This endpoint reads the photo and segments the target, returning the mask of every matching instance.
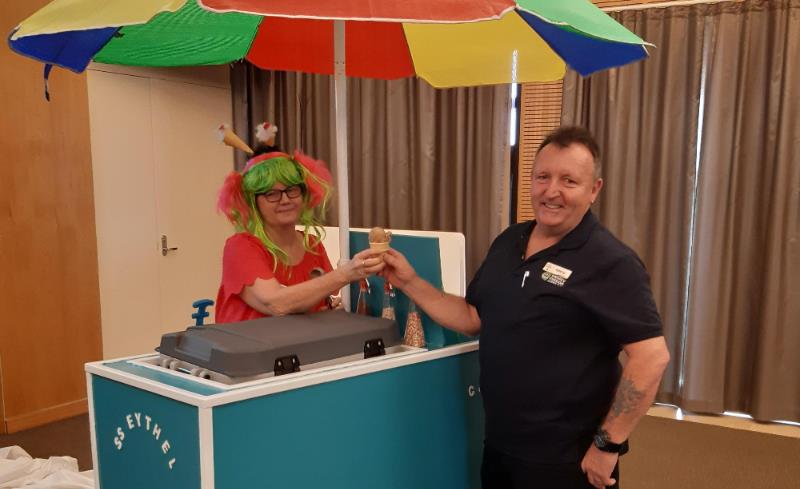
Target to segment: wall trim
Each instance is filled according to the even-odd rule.
[[[6,432],[10,434],[47,424],[53,422],[84,414],[88,412],[88,406],[87,399],[83,398],[78,400],[54,406],[30,413],[6,419],[5,424]]]

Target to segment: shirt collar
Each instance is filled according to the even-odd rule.
[[[583,246],[589,238],[592,232],[599,222],[590,210],[588,210],[578,225],[554,246],[558,249],[574,249]]]
[[[565,249],[573,249],[578,248],[584,245],[599,222],[592,212],[589,209],[577,226],[573,229],[557,243],[548,249],[554,253]],[[537,221],[533,220],[527,222],[523,228],[520,237],[520,247],[524,256],[528,241],[535,225]]]

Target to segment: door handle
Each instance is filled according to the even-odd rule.
[[[161,239],[161,250],[162,256],[166,256],[170,251],[176,251],[179,249],[176,247],[168,247],[167,240],[167,236],[162,234]]]

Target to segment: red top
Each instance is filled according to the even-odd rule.
[[[274,259],[257,237],[245,232],[232,235],[226,242],[223,253],[223,267],[221,284],[217,296],[215,317],[216,323],[227,323],[265,317],[266,315],[250,307],[240,296],[245,286],[253,285],[257,277],[266,280],[274,278],[282,285],[289,286],[309,280],[314,269],[321,269],[326,273],[333,270],[321,240],[312,247],[314,253],[307,251],[299,264],[289,267],[279,264],[273,272]],[[328,307],[324,299],[312,311],[322,310]]]

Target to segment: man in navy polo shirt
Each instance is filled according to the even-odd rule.
[[[484,489],[549,488],[560,489],[618,487],[618,457],[628,451],[627,438],[651,404],[669,357],[647,274],[637,255],[605,229],[589,210],[604,184],[599,175],[599,147],[590,133],[583,128],[565,127],[552,132],[541,145],[534,162],[530,197],[536,220],[511,226],[495,239],[484,261],[469,286],[466,298],[444,294],[419,277],[401,254],[391,249],[385,256],[384,276],[413,300],[439,324],[470,335],[480,334],[481,391],[486,415],[485,445],[481,477]],[[623,369],[617,357],[622,349],[628,358]]]

